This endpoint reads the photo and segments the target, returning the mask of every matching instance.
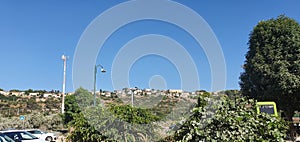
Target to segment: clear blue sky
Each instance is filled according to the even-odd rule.
[[[69,56],[67,72],[67,92],[73,91],[72,78],[72,61],[75,50],[80,37],[88,25],[100,14],[111,7],[125,1],[117,0],[66,0],[62,1],[58,0],[1,0],[0,5],[0,47],[1,51],[0,60],[0,87],[5,90],[18,89],[22,90],[29,89],[62,90],[63,67],[61,55],[65,54]],[[283,14],[300,22],[300,0],[278,1],[268,0],[260,1],[262,0],[241,1],[235,0],[219,1],[215,0],[207,1],[190,0],[186,1],[176,1],[187,6],[195,11],[205,19],[212,29],[220,42],[225,58],[227,70],[227,76],[226,89],[239,89],[239,78],[245,58],[244,56],[248,49],[247,45],[249,34],[253,28],[259,21],[277,17],[279,15]],[[121,28],[109,39],[103,47],[98,55],[97,62],[102,64],[107,69],[107,73],[97,75],[97,89],[101,88],[105,90],[113,90],[111,79],[111,69],[113,60],[119,49],[128,41],[138,36],[148,34],[159,34],[171,37],[182,43],[195,61],[199,72],[200,80],[200,89],[210,90],[211,84],[209,64],[202,49],[193,47],[198,46],[189,35],[178,28],[162,22],[149,20],[132,23]],[[167,88],[180,88],[180,79],[175,67],[166,59],[156,56],[146,56],[137,61],[132,67],[130,71],[130,87],[149,88],[149,79],[154,75],[160,75],[164,77],[167,84]]]

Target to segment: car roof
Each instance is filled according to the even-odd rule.
[[[24,129],[24,131],[42,131],[39,129]]]
[[[27,132],[24,130],[1,130],[0,132],[4,133],[7,132]]]

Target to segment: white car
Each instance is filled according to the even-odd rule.
[[[46,141],[51,141],[49,142],[53,141],[56,141],[57,137],[56,138],[55,134],[51,133],[49,133],[42,131],[38,129],[26,129],[28,130],[24,130],[26,131],[37,137]]]
[[[23,130],[3,130],[5,131],[0,131],[0,133],[1,133],[7,136],[12,139],[16,142],[45,142],[45,140],[41,139],[40,139],[37,137]]]

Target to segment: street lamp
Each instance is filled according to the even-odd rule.
[[[94,106],[96,106],[96,80],[97,68],[100,67],[101,67],[101,72],[104,73],[107,71],[103,68],[103,66],[99,64],[97,65],[95,65],[94,72],[94,91],[93,89],[94,93]]]
[[[63,69],[63,82],[62,97],[62,104],[61,109],[62,115],[64,113],[64,109],[65,99],[65,93],[66,79],[66,66],[67,56],[63,55],[62,54],[61,60],[62,58],[64,66]]]

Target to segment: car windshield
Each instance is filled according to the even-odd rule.
[[[20,134],[22,138],[22,140],[26,140],[39,139],[37,137],[29,133],[24,131],[25,132],[20,132]]]
[[[31,140],[38,139],[37,137],[27,132],[23,131],[15,131],[13,132],[3,132],[4,134],[15,140],[17,139],[20,140]]]
[[[32,134],[43,134],[43,132],[42,131],[34,130],[28,130],[30,131],[26,131]]]
[[[0,142],[16,142],[14,140],[5,135],[1,133],[0,134]]]

